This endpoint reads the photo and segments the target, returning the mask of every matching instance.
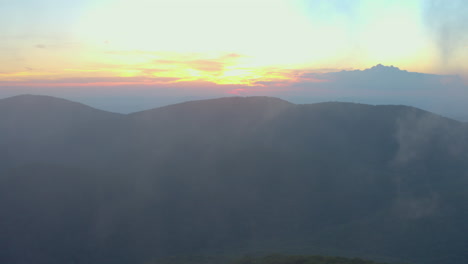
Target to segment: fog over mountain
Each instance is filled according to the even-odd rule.
[[[177,255],[224,255],[257,253],[325,254],[367,258],[381,261],[426,264],[467,262],[468,232],[468,128],[466,124],[416,108],[402,105],[374,105],[332,102],[309,104],[295,104],[274,97],[232,97],[180,103],[125,115],[108,112],[70,101],[47,96],[21,95],[0,100],[0,247],[0,263],[87,263],[144,263],[153,259]],[[323,76],[360,83],[358,76],[381,74],[379,66],[364,72],[345,71]],[[401,74],[399,70],[383,68]]]

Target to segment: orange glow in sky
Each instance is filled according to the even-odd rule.
[[[425,1],[413,0],[312,1],[302,0],[283,1],[279,0],[102,0],[95,1],[79,0],[66,4],[58,0],[25,0],[0,4],[5,13],[0,20],[0,61],[0,82],[10,85],[55,86],[119,85],[128,83],[148,85],[154,83],[203,82],[257,86],[263,83],[295,82],[294,72],[303,70],[320,71],[338,71],[342,69],[365,69],[377,64],[394,65],[410,71],[447,74],[463,74],[467,68],[468,53],[465,49],[453,47],[450,60],[441,57],[438,46],[424,17]]]

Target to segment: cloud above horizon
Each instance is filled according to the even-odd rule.
[[[99,63],[109,64],[108,71],[114,69],[117,76],[122,68],[155,62],[170,62],[179,66],[204,72],[219,73],[223,67],[232,67],[231,62],[219,61],[225,54],[239,54],[243,57],[236,59],[242,68],[236,75],[252,75],[252,70],[261,67],[298,69],[323,68],[346,68],[364,69],[379,63],[398,65],[412,71],[436,73],[459,73],[458,68],[444,69],[444,60],[440,60],[434,50],[437,46],[445,58],[451,58],[464,65],[468,55],[463,51],[460,38],[466,33],[466,4],[461,0],[450,1],[386,0],[377,1],[369,0],[350,1],[346,0],[293,0],[289,1],[273,0],[198,0],[99,0],[93,1],[79,0],[66,4],[57,0],[4,1],[0,5],[2,12],[0,19],[0,59],[4,62],[0,67],[1,72],[17,72],[26,67],[34,69],[42,68],[49,72],[72,68],[86,70],[95,69]],[[237,83],[238,78],[230,78],[226,82]]]
[[[425,107],[449,107],[464,111],[461,100],[466,98],[466,86],[453,74],[459,74],[468,84],[468,21],[466,17],[468,6],[464,0],[443,1],[439,0],[290,0],[78,0],[68,3],[57,0],[26,0],[0,2],[0,97],[22,93],[38,93],[70,97],[77,96],[89,98],[124,97],[147,101],[158,100],[159,105],[189,98],[205,98],[232,95],[264,95],[277,96],[296,102],[313,102],[327,100],[340,100],[373,103],[402,103]],[[396,65],[409,71],[386,67],[370,68],[378,63]],[[111,108],[125,112],[135,108],[130,105]]]
[[[303,70],[284,70],[276,69],[269,72],[270,75],[282,76],[282,79],[266,81],[252,81],[247,84],[225,84],[207,81],[202,79],[185,80],[172,77],[112,77],[62,78],[50,80],[33,79],[24,82],[6,81],[0,81],[0,98],[22,93],[45,94],[59,96],[73,99],[82,98],[85,102],[91,102],[95,107],[118,112],[131,112],[144,109],[188,100],[230,96],[270,96],[279,97],[297,103],[311,103],[323,101],[345,101],[374,104],[401,104],[410,105],[441,113],[468,113],[468,107],[465,103],[468,99],[468,87],[458,75],[439,75],[410,72],[391,66],[378,65],[364,70],[335,70],[331,69]],[[115,98],[119,98],[116,104],[112,107],[112,102]],[[96,98],[104,98],[100,104]]]

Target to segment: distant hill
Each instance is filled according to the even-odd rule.
[[[0,129],[1,133],[0,140],[0,146],[3,146],[3,152],[8,151],[9,164],[43,162],[53,161],[62,165],[79,160],[91,162],[95,157],[97,146],[113,137],[107,132],[114,130],[123,115],[108,112],[92,108],[82,104],[58,98],[47,96],[21,95],[0,100]]]
[[[251,253],[319,254],[366,258],[384,262],[441,263],[466,263],[468,240],[465,234],[468,229],[468,128],[466,124],[411,107],[386,105],[378,106],[347,103],[325,103],[297,105],[272,97],[235,97],[189,102],[126,115],[110,113],[58,98],[27,95],[0,100],[0,230],[0,263],[144,263],[155,259],[181,255],[242,255]]]

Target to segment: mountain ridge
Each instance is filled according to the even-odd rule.
[[[0,106],[7,104],[30,104],[28,105],[35,104],[47,104],[50,106],[56,106],[58,107],[66,105],[75,109],[82,107],[84,109],[92,110],[91,109],[100,111],[105,112],[112,113],[108,111],[102,110],[77,102],[70,100],[64,99],[59,97],[44,95],[23,94],[14,96],[0,99]],[[120,115],[118,113],[114,113],[114,114]]]
[[[268,97],[252,98],[238,97],[189,102],[129,115],[116,115],[92,111],[78,117],[71,111],[58,111],[60,119],[53,115],[58,108],[42,107],[45,111],[22,112],[22,118],[12,118],[0,124],[0,204],[2,211],[0,244],[9,245],[0,254],[0,263],[36,263],[131,264],[176,255],[241,255],[251,252],[337,255],[375,259],[389,259],[419,264],[462,263],[468,261],[465,247],[468,243],[464,230],[468,230],[467,204],[468,168],[468,128],[465,124],[413,107],[330,102],[299,105]],[[4,101],[0,101],[0,116],[12,113],[1,107]]]
[[[357,105],[368,106],[402,108],[412,109],[440,116],[462,123],[464,123],[453,118],[442,115],[416,107],[402,104],[373,104],[339,101],[330,101],[314,103],[306,103],[296,104],[280,98],[267,96],[238,96],[222,97],[211,99],[193,100],[180,103],[171,104],[166,106],[156,107],[145,110],[125,114],[107,111],[92,107],[85,104],[58,97],[45,95],[23,94],[0,99],[0,107],[4,104],[18,103],[17,99],[22,101],[18,102],[24,104],[30,102],[47,104],[51,102],[60,102],[60,104],[64,105],[64,103],[71,103],[75,106],[82,107],[120,116],[137,116],[142,114],[184,106],[193,106],[210,102],[215,103],[229,102],[242,101],[246,102],[250,101],[252,104],[255,100],[259,100],[255,103],[271,104],[275,103],[284,105],[295,106],[320,105],[332,104],[341,105]]]

